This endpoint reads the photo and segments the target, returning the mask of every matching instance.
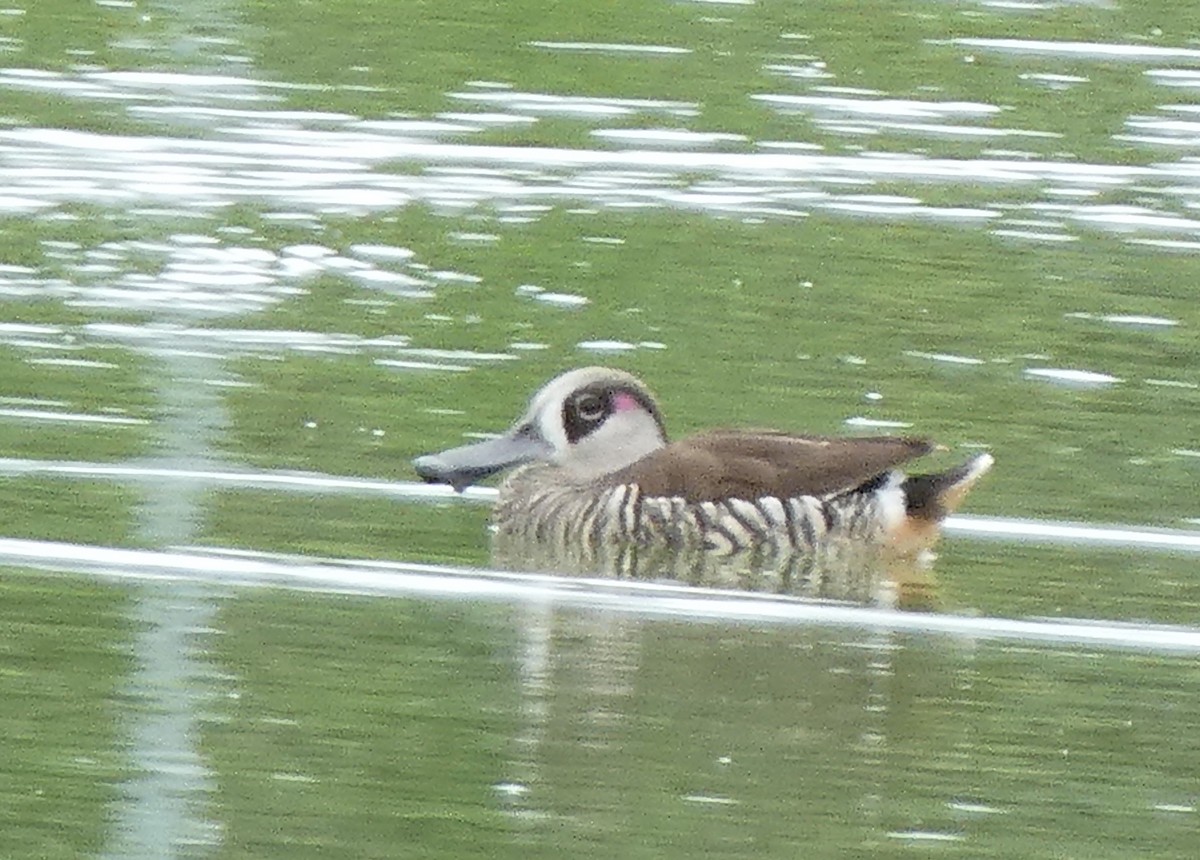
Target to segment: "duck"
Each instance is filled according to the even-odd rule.
[[[931,549],[943,523],[995,461],[983,451],[947,471],[909,475],[900,467],[940,448],[927,438],[890,436],[819,436],[758,429],[712,429],[675,441],[669,439],[658,400],[642,380],[620,369],[585,366],[556,375],[532,396],[524,413],[508,431],[496,437],[415,458],[411,463],[420,479],[462,490],[497,473],[511,470],[501,484],[491,520],[497,534],[567,550],[621,547],[688,549],[726,555],[764,551],[791,556],[827,557],[866,550],[910,558]]]

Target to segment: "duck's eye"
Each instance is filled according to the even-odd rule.
[[[603,397],[593,394],[585,394],[576,399],[576,411],[580,419],[587,422],[593,422],[598,421],[604,417],[607,411],[607,404]]]

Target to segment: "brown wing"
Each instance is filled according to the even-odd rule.
[[[771,431],[714,430],[670,444],[610,476],[606,483],[635,483],[649,496],[677,496],[693,502],[712,501],[734,498],[751,500],[767,495],[785,498],[800,495],[822,496],[851,489],[898,465],[932,451],[935,446],[929,440],[897,437],[869,437],[847,438],[799,436]]]

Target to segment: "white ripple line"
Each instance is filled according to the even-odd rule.
[[[1200,629],[1191,627],[1065,619],[1030,620],[929,614],[805,601],[794,598],[679,585],[526,574],[439,565],[328,559],[316,561],[297,556],[140,550],[33,540],[0,539],[0,562],[119,580],[174,581],[226,586],[279,587],[318,592],[388,597],[432,597],[513,602],[552,602],[576,608],[601,609],[641,616],[747,623],[777,623],[948,635],[983,640],[1019,641],[1178,653],[1200,653]]]

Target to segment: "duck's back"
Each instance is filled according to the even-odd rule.
[[[935,447],[926,439],[894,437],[844,438],[794,435],[770,430],[712,430],[665,446],[629,466],[605,477],[600,485],[608,487],[634,483],[645,497],[681,498],[688,502],[718,502],[735,499],[753,501],[763,497],[786,499],[808,496],[819,498],[851,490],[901,464],[930,452]]]

